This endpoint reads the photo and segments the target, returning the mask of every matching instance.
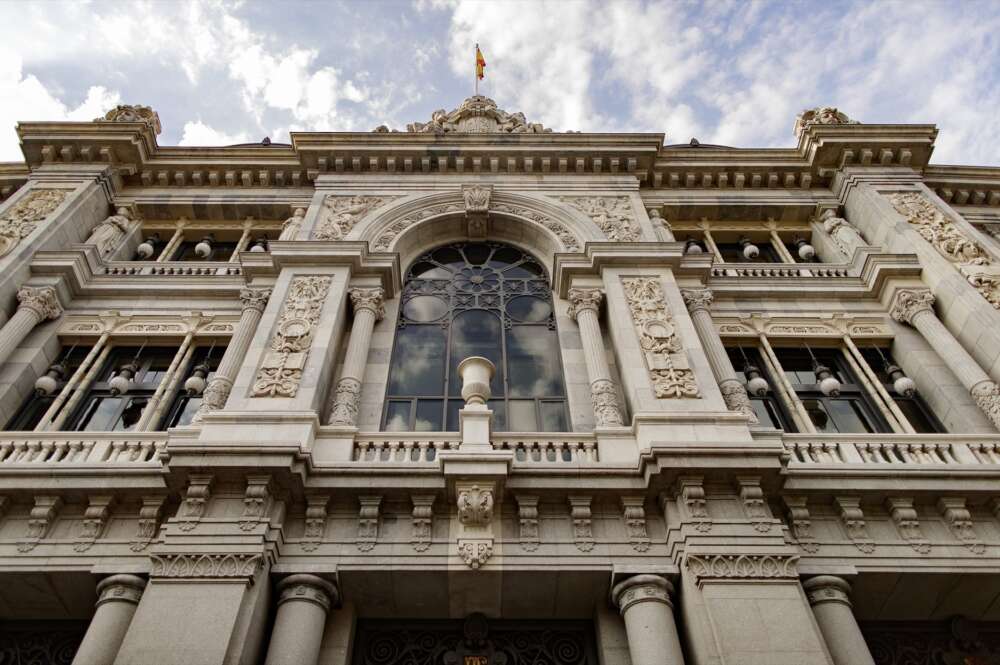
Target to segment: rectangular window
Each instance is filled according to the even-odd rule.
[[[759,352],[755,347],[738,346],[727,348],[727,352],[739,378],[747,388],[751,404],[762,427],[770,427],[792,433],[797,431],[793,421],[786,410],[791,405],[784,405],[778,398],[775,388],[775,380],[767,371]],[[755,377],[765,380],[768,387],[764,394],[758,395],[748,388],[748,383]]]
[[[49,392],[36,390],[27,398],[13,418],[7,423],[6,431],[33,431],[55,401],[66,382],[70,379],[79,368],[90,349],[85,347],[74,346],[69,349],[61,349],[53,364],[43,376],[47,375],[54,380],[54,389]],[[53,366],[59,367],[53,371]]]
[[[752,243],[757,248],[758,252],[757,256],[752,258],[748,258],[744,250],[745,246],[741,243],[723,242],[717,242],[716,244],[723,260],[728,263],[782,263],[781,258],[773,247],[770,242],[764,241]]]
[[[896,380],[904,375],[887,348],[868,346],[859,349],[866,362],[909,423],[917,433],[941,433],[946,431],[917,391],[909,395],[900,393],[896,388]],[[898,369],[899,373],[890,374],[890,369]]]

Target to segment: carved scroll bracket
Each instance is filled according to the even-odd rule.
[[[495,483],[491,482],[456,482],[456,496],[459,531],[457,553],[464,563],[475,571],[485,565],[494,553],[494,517]]]

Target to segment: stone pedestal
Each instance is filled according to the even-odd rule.
[[[287,577],[278,584],[279,599],[277,613],[265,665],[316,665],[320,651],[327,614],[337,598],[337,590],[333,584],[314,575],[298,574]]]
[[[84,638],[73,660],[73,665],[108,665],[114,661],[131,622],[147,582],[133,575],[114,575],[103,580],[97,585],[98,599],[95,612]]]
[[[614,587],[612,595],[621,612],[625,622],[629,651],[632,665],[685,665],[673,613],[673,605],[670,598],[673,588],[670,582],[660,576],[643,574],[626,579]]]
[[[849,595],[851,587],[845,580],[834,576],[820,576],[809,579],[802,584],[806,592],[817,622],[836,665],[874,665],[873,659],[853,614]]]

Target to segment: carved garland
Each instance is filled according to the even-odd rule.
[[[696,381],[676,332],[674,321],[667,308],[658,277],[622,279],[626,297],[645,357],[645,361],[653,384],[657,398],[696,398],[700,396]]]
[[[295,278],[292,282],[274,335],[252,389],[252,397],[294,397],[297,392],[316,326],[331,283],[332,277],[310,276]]]
[[[634,242],[640,240],[641,232],[635,221],[630,200],[626,197],[563,197],[561,200],[577,209],[593,221],[603,233],[608,240],[619,242]]]

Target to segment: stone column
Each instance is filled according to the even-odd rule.
[[[996,427],[1000,430],[1000,389],[938,318],[933,309],[935,298],[928,289],[900,289],[894,294],[889,313],[895,321],[907,323],[916,328],[938,355],[942,359],[972,396],[975,402]]]
[[[211,381],[204,391],[202,402],[193,419],[194,424],[200,422],[204,414],[209,411],[223,409],[230,393],[235,378],[246,355],[271,293],[270,289],[243,288],[240,293],[242,308],[241,317],[236,327],[221,361]]]
[[[602,295],[598,288],[571,288],[567,294],[571,305],[568,311],[569,316],[576,321],[579,327],[588,376],[590,382],[592,403],[597,427],[623,426],[623,418],[617,395],[617,388],[611,378],[598,316]]]
[[[133,575],[121,574],[106,578],[97,585],[98,599],[95,612],[82,642],[73,660],[73,665],[108,665],[114,662],[146,585],[146,580]]]
[[[689,311],[698,336],[710,366],[716,379],[725,402],[729,410],[742,413],[747,416],[751,424],[758,424],[759,420],[751,405],[746,389],[739,379],[719,336],[716,331],[709,309],[713,299],[713,293],[708,289],[682,289],[682,296]]]
[[[673,588],[671,583],[659,575],[641,574],[629,578],[615,586],[612,591],[613,600],[619,607],[625,623],[630,656],[632,665],[684,665],[680,641],[673,614],[673,605],[670,598]]]
[[[384,317],[384,290],[380,288],[353,288],[349,292],[354,311],[354,318],[347,350],[340,378],[336,386],[328,424],[342,426],[355,426],[357,422],[362,382],[372,335],[375,323]]]
[[[277,611],[265,665],[316,665],[318,659],[328,611],[338,597],[336,587],[331,583],[314,575],[296,574],[285,578],[278,585],[279,598]]]
[[[0,330],[0,365],[2,365],[37,324],[45,320],[58,318],[63,310],[59,302],[55,287],[50,286],[34,287],[25,286],[18,289],[17,296],[19,305],[15,313]]]
[[[803,584],[815,617],[835,665],[874,665],[874,661],[853,614],[849,595],[851,588],[848,582],[838,577],[823,575],[806,580]]]

